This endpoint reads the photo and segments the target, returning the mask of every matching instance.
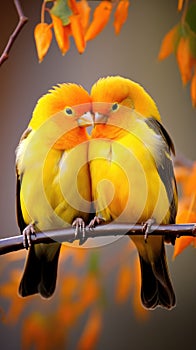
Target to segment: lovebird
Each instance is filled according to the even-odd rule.
[[[154,101],[141,85],[129,79],[119,76],[110,76],[98,80],[92,87],[91,91],[92,105],[92,111],[94,115],[94,127],[91,134],[92,138],[89,147],[89,158],[92,198],[95,204],[96,215],[89,225],[92,229],[97,224],[110,222],[143,224],[144,235],[135,235],[131,236],[139,254],[141,269],[141,301],[144,307],[151,310],[158,306],[168,309],[175,307],[176,300],[167,265],[164,241],[174,243],[171,237],[148,235],[152,224],[170,224],[175,223],[177,208],[177,191],[171,155],[174,150],[174,145],[168,133],[161,123],[161,118],[157,107]]]
[[[84,88],[74,83],[64,83],[54,87],[39,99],[35,107],[28,127],[23,134],[16,151],[17,191],[17,217],[19,226],[23,236],[24,246],[29,249],[23,275],[19,287],[19,293],[22,297],[38,293],[44,298],[49,298],[55,291],[59,256],[61,244],[57,242],[46,244],[31,244],[31,235],[37,232],[67,227],[72,224],[76,229],[83,227],[88,220],[90,210],[91,194],[87,155],[88,141],[89,137],[85,127],[88,123],[88,111],[90,107],[90,96]]]

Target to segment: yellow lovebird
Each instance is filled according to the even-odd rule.
[[[173,241],[170,237],[148,235],[152,225],[175,223],[177,204],[177,192],[171,157],[171,152],[174,152],[174,147],[171,139],[167,132],[160,122],[161,118],[155,103],[148,93],[138,84],[128,79],[118,76],[113,76],[100,79],[92,87],[91,94],[94,117],[94,127],[89,148],[89,158],[92,194],[92,198],[95,202],[96,217],[90,222],[90,228],[102,222],[133,223],[143,224],[144,235],[135,235],[131,237],[137,248],[139,254],[141,269],[141,298],[143,306],[149,309],[153,309],[157,306],[169,309],[175,306],[175,296],[169,275],[165,253],[164,240]]]
[[[89,216],[91,198],[88,166],[87,161],[88,135],[86,131],[89,116],[87,111],[90,110],[90,95],[80,86],[72,83],[68,84],[64,83],[55,87],[39,99],[32,114],[32,118],[27,129],[23,134],[16,152],[17,184],[17,212],[18,222],[23,238],[24,244],[29,251],[19,289],[20,296],[26,296],[38,293],[45,298],[50,297],[55,290],[59,255],[61,244],[57,242],[47,244],[42,243],[35,245],[31,244],[31,235],[37,232],[67,227],[72,224],[77,229],[84,228]]]

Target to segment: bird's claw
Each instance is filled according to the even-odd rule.
[[[155,222],[155,219],[151,218],[149,219],[143,224],[143,228],[142,229],[144,233],[144,240],[146,244],[147,242],[147,241],[149,233],[153,232],[152,231],[152,226]]]
[[[30,246],[31,248],[31,236],[34,235],[36,236],[35,230],[34,223],[32,223],[25,227],[25,229],[23,231],[23,245],[25,249],[26,247],[27,251]]]
[[[106,220],[102,217],[98,216],[95,216],[90,222],[88,226],[89,229],[92,230],[97,226],[102,224],[105,223]]]
[[[79,245],[81,245],[87,240],[86,236],[85,227],[85,223],[83,219],[81,218],[77,218],[73,221],[72,226],[75,227],[75,239],[79,238]]]

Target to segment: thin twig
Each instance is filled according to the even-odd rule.
[[[85,232],[85,239],[101,237],[115,236],[130,235],[143,235],[143,225],[119,224],[108,224],[106,225],[97,226],[95,229],[91,230],[87,228]],[[74,229],[71,227],[69,228],[52,231],[36,233],[36,236],[32,235],[32,244],[46,243],[50,243],[54,241],[63,242],[72,242],[79,239],[83,240],[82,234],[77,236],[75,234]],[[173,235],[177,237],[185,236],[189,236],[196,237],[196,224],[173,224],[171,225],[162,225],[158,226],[152,225],[150,235],[163,235],[169,234]],[[1,239],[0,240],[0,255],[19,250],[24,249],[23,242],[23,238],[22,234],[17,236]]]
[[[27,22],[28,18],[24,16],[19,0],[14,0],[14,2],[19,18],[18,24],[13,32],[10,36],[6,46],[0,58],[0,66],[2,65],[4,61],[8,59],[9,53],[10,50],[16,38],[21,30],[25,24]]]

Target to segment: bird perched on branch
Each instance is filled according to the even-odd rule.
[[[96,216],[90,223],[90,228],[103,222],[128,222],[144,224],[144,236],[135,236],[131,237],[137,248],[140,260],[142,281],[141,286],[141,299],[144,306],[149,309],[154,309],[157,305],[170,310],[175,304],[175,297],[167,266],[163,236],[148,236],[152,223],[159,224],[175,223],[177,204],[177,193],[171,157],[171,152],[175,152],[171,138],[161,123],[161,118],[155,102],[140,85],[128,79],[118,76],[101,78],[92,87],[91,94],[95,126],[92,132],[92,138],[89,148],[89,158],[92,193],[92,197],[95,202]]]
[[[77,228],[84,227],[90,211],[90,204],[91,196],[90,192],[89,171],[87,161],[88,135],[85,128],[88,124],[88,113],[86,113],[90,108],[90,96],[81,86],[74,84],[61,84],[50,90],[47,94],[40,98],[33,112],[31,120],[27,129],[23,134],[16,152],[17,184],[17,214],[19,226],[24,238],[24,245],[29,248],[28,256],[19,288],[20,296],[26,296],[40,292],[42,297],[47,298],[51,296],[55,289],[59,254],[61,243],[57,242],[46,244],[31,244],[31,236],[37,232],[66,227],[72,224]]]

